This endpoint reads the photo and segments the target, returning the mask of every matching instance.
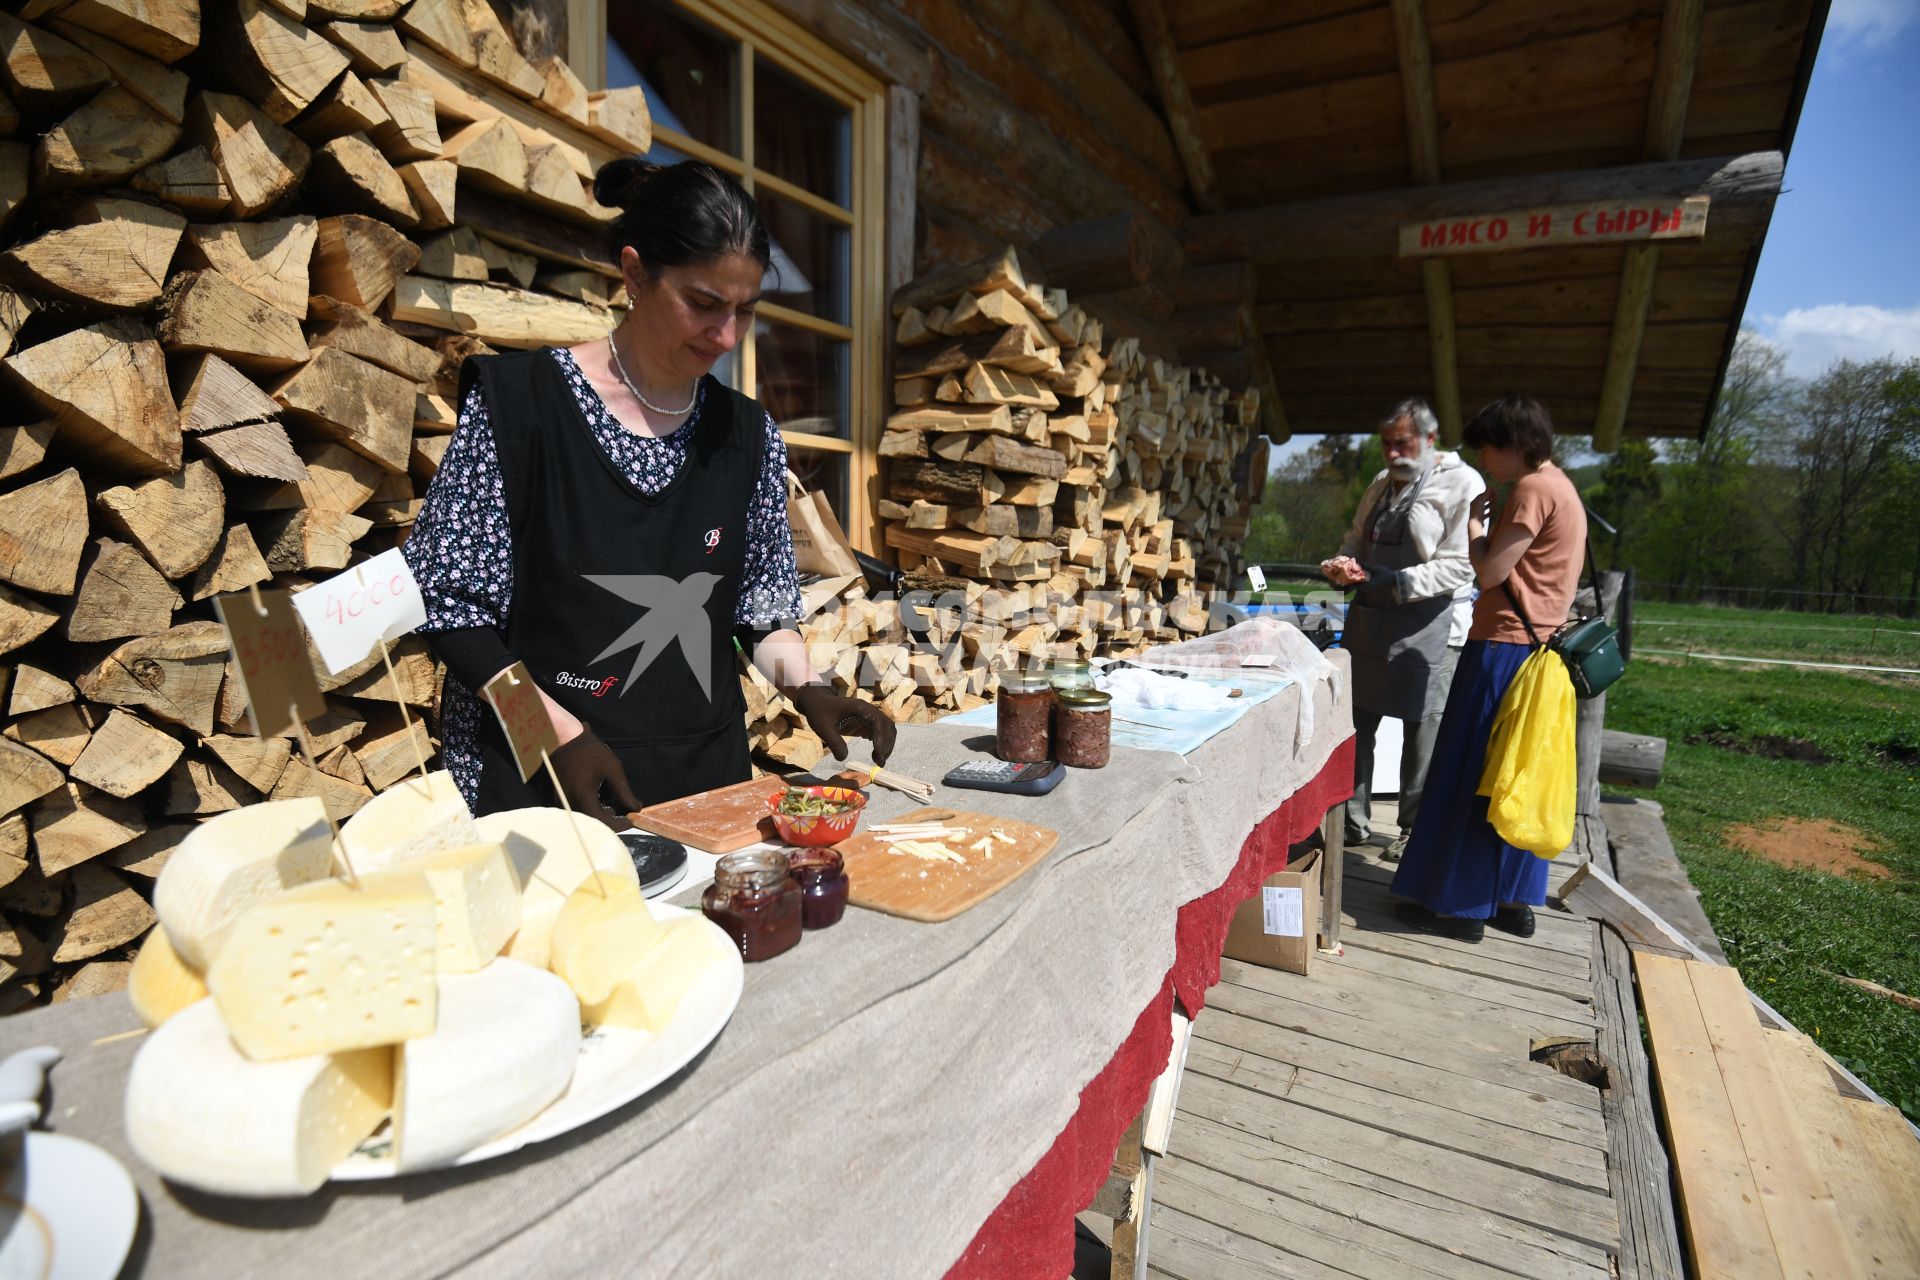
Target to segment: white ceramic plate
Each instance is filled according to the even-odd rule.
[[[470,1151],[453,1162],[455,1167],[475,1164],[569,1132],[637,1099],[675,1074],[710,1044],[729,1021],[743,991],[744,965],[738,949],[719,927],[701,917],[703,926],[712,930],[725,959],[706,973],[686,994],[672,1021],[659,1034],[614,1027],[599,1027],[583,1038],[575,1075],[566,1092],[523,1126]],[[335,1181],[375,1180],[400,1176],[391,1152],[390,1128],[383,1128],[331,1173]],[[658,902],[649,904],[655,918],[663,922],[700,913]]]
[[[139,1199],[127,1171],[107,1153],[89,1143],[63,1135],[34,1131],[26,1135],[23,1159],[0,1190],[0,1280],[110,1280],[118,1274],[130,1248],[139,1221]]]

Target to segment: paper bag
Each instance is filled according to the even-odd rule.
[[[788,512],[797,569],[801,575],[816,574],[830,577],[857,576],[862,572],[848,540],[824,495],[806,492],[795,474],[790,469],[786,476],[788,487]]]

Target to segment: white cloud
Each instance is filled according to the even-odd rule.
[[[1766,337],[1786,353],[1789,373],[1802,378],[1816,377],[1838,359],[1869,360],[1891,356],[1899,360],[1920,358],[1920,306],[1890,309],[1872,305],[1828,304],[1794,309],[1781,316],[1764,315],[1760,328]]]
[[[1871,48],[1889,42],[1905,27],[1920,17],[1920,5],[1913,0],[1833,0],[1827,23],[1828,34],[1836,39],[1843,50]]]

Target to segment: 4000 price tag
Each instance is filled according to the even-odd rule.
[[[402,552],[396,547],[295,595],[292,603],[310,633],[329,674],[337,674],[363,660],[378,642],[398,638],[426,622],[423,598]]]
[[[293,728],[295,720],[315,719],[326,712],[326,705],[315,678],[300,624],[284,591],[266,590],[231,594],[215,598],[215,609],[226,630],[258,737],[280,736]]]

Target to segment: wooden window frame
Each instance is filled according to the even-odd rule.
[[[889,404],[886,340],[889,329],[886,221],[888,129],[888,87],[806,30],[757,0],[666,0],[670,4],[738,44],[737,91],[741,112],[741,155],[735,156],[655,123],[654,142],[708,163],[738,178],[751,194],[760,188],[850,229],[852,270],[849,323],[842,324],[769,302],[760,303],[760,315],[779,324],[847,342],[849,349],[849,437],[844,439],[783,430],[788,446],[848,457],[847,511],[839,513],[850,539],[864,552],[881,554],[877,543],[878,443]],[[763,58],[848,109],[851,122],[851,205],[846,208],[754,166],[754,62]],[[606,85],[607,0],[568,0],[570,65],[591,89]],[[739,371],[746,394],[758,394],[757,336],[750,331],[740,348]]]

